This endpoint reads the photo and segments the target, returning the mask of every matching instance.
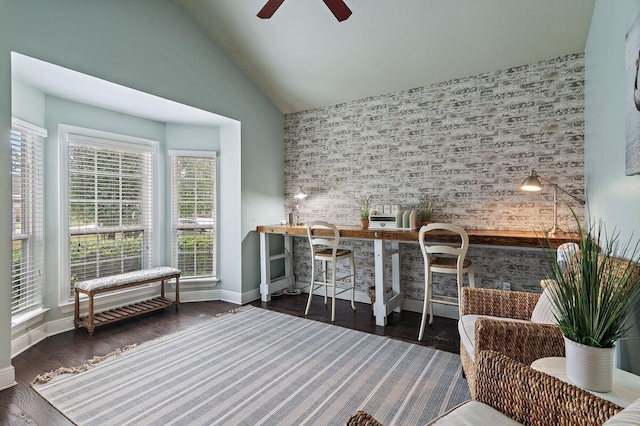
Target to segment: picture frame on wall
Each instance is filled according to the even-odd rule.
[[[625,105],[625,174],[628,176],[640,174],[640,78],[639,74],[640,62],[640,13],[638,13],[632,22],[625,36],[625,95],[624,99]]]

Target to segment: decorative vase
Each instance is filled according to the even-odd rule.
[[[578,387],[598,392],[607,392],[611,391],[612,385],[613,363],[613,356],[614,348],[603,348],[593,347],[578,343],[564,337],[566,356],[566,371],[568,380]]]
[[[360,219],[360,225],[362,229],[367,229],[369,225],[369,219]]]

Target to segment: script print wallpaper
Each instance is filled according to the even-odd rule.
[[[468,229],[498,229],[539,230],[550,227],[553,221],[552,190],[547,187],[537,194],[519,191],[519,185],[532,168],[578,197],[584,197],[584,58],[580,53],[437,84],[285,115],[285,210],[295,212],[294,193],[300,185],[309,195],[300,202],[300,221],[325,220],[338,224],[357,224],[359,217],[354,197],[364,193],[374,195],[374,204],[399,204],[404,208],[416,208],[420,194],[429,194],[435,206],[433,220],[454,223]],[[472,247],[467,256],[475,263],[477,284],[483,287],[501,287],[503,281],[510,281],[513,289],[539,291],[539,279],[545,276],[546,256],[538,250]],[[424,292],[424,265],[418,245],[401,244],[402,286],[409,298],[422,299]],[[373,284],[373,244],[369,242],[344,241],[356,251],[359,291]],[[298,282],[309,282],[309,251],[305,240],[297,239],[295,243],[294,269]],[[436,275],[434,292],[452,294],[455,288],[453,280]],[[559,205],[559,225],[565,229],[574,229],[570,210],[564,205]],[[571,205],[582,219],[582,206]]]

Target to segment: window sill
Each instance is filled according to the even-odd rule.
[[[38,323],[42,321],[46,312],[50,309],[41,307],[36,309],[31,310],[12,317],[11,335],[14,335],[20,332],[25,330],[29,327]]]
[[[180,289],[205,289],[209,288],[216,287],[220,281],[220,280],[214,277],[180,277]],[[168,283],[172,289],[175,289],[175,281],[173,280]]]

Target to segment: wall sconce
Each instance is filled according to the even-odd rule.
[[[294,195],[295,200],[296,204],[296,216],[295,225],[299,225],[299,200],[306,198],[308,194],[299,186],[298,189]]]
[[[520,188],[525,191],[540,191],[542,188],[541,180],[547,183],[553,187],[553,210],[554,220],[553,227],[548,231],[548,235],[552,235],[563,232],[557,225],[557,190],[560,190],[584,206],[585,201],[571,194],[557,185],[557,184],[539,176],[533,168],[528,176],[522,183]]]

